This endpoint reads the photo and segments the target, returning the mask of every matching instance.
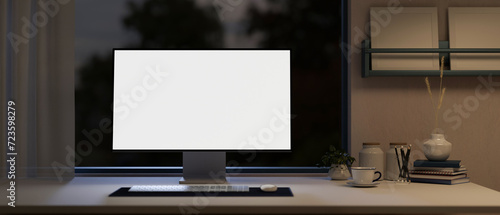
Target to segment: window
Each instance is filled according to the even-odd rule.
[[[77,159],[76,166],[82,167],[101,166],[182,166],[182,153],[114,153],[111,149],[111,123],[113,95],[113,48],[212,49],[238,48],[273,49],[292,49],[292,153],[228,153],[227,159],[236,161],[240,166],[314,167],[320,160],[321,155],[328,149],[329,145],[342,146],[342,117],[343,103],[342,88],[344,83],[342,73],[342,55],[340,47],[342,27],[342,1],[321,0],[243,1],[208,0],[187,1],[183,0],[168,1],[146,0],[135,0],[131,1],[113,0],[105,1],[90,0],[76,2],[76,69],[76,87],[75,91],[76,105],[76,153],[82,159]]]

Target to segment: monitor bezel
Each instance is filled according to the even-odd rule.
[[[155,150],[147,149],[143,150],[137,149],[113,149],[113,130],[111,130],[111,147],[112,153],[161,153],[200,152],[256,152],[263,153],[261,152],[276,153],[291,153],[293,149],[293,142],[291,137],[290,149],[240,149],[236,150],[230,149],[231,150],[219,149],[188,149],[184,150],[154,149]],[[237,51],[241,50],[246,51],[289,51],[290,63],[290,89],[292,89],[292,53],[292,49],[282,48],[265,49],[249,48],[202,48],[204,49],[196,48],[191,49],[181,48],[167,48],[169,49],[161,48],[113,48],[113,71],[112,76],[114,80],[115,73],[115,63],[114,63],[116,51],[135,51],[139,50],[150,51],[203,51],[222,50]],[[292,123],[293,117],[292,103],[293,97],[290,91],[290,112],[292,116],[289,123]],[[112,108],[111,120],[113,124],[114,120],[114,108]],[[114,82],[113,80],[112,86],[113,102],[115,101],[114,94]],[[290,124],[290,136],[293,132],[293,128]],[[111,106],[114,107],[114,102]]]

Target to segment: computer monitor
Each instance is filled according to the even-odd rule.
[[[112,146],[114,151],[183,151],[183,178],[180,183],[225,183],[225,151],[233,151],[261,150],[268,151],[291,151],[290,90],[291,73],[290,68],[290,50],[148,50],[114,49],[114,80],[113,125]]]

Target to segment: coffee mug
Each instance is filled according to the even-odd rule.
[[[381,177],[382,176],[381,172],[377,171],[374,170],[377,168],[373,167],[352,167],[351,169],[354,183],[357,184],[371,184],[376,181],[378,181]],[[379,174],[378,178],[377,178],[374,180],[373,181],[374,175],[375,174]]]

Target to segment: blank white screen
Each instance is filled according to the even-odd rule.
[[[113,124],[113,150],[287,150],[291,150],[290,127],[290,51],[285,50],[137,50],[115,50]]]

